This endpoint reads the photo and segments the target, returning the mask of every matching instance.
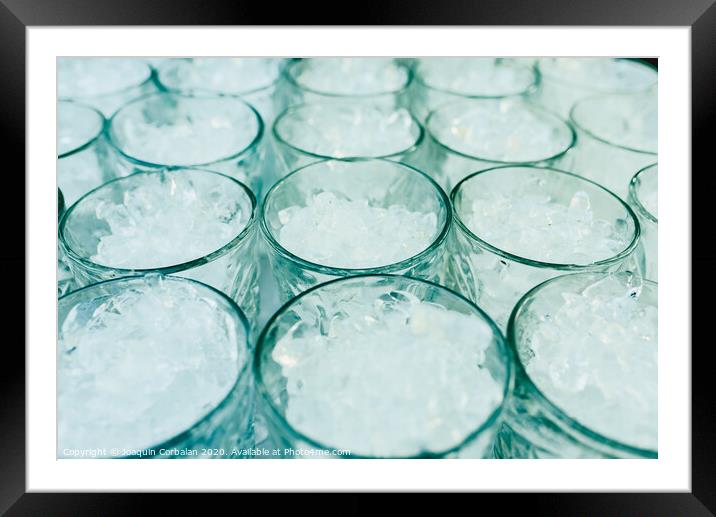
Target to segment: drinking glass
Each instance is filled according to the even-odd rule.
[[[282,299],[286,301],[314,285],[338,277],[360,274],[395,273],[438,281],[444,273],[445,242],[451,218],[447,195],[425,174],[409,166],[387,160],[371,159],[346,161],[331,160],[314,163],[299,169],[284,177],[268,193],[262,208],[261,228],[269,259]]]
[[[533,66],[527,66],[509,58],[461,57],[420,58],[415,65],[415,78],[412,84],[411,95],[411,110],[420,121],[424,122],[430,112],[441,106],[452,102],[469,99],[516,97],[533,95],[539,86],[539,75]]]
[[[57,384],[58,457],[72,458],[91,451],[92,457],[113,458],[237,457],[233,449],[252,446],[251,422],[254,404],[247,320],[235,303],[223,294],[201,283],[181,278],[150,274],[102,282],[80,289],[60,298],[58,305]]]
[[[496,457],[505,458],[657,458],[657,284],[630,274],[578,273],[551,279],[532,290],[521,299],[512,313],[507,331],[508,341],[516,359],[516,375],[515,386],[495,448]]]
[[[68,58],[58,58],[57,66],[58,96],[60,100],[70,100],[80,102],[91,106],[102,112],[106,117],[110,117],[114,112],[129,101],[138,97],[157,90],[152,79],[153,72],[149,63],[141,59],[127,58],[78,57]]]
[[[267,324],[259,340],[253,364],[257,387],[257,407],[268,423],[272,445],[285,457],[369,458],[373,457],[462,458],[490,457],[503,405],[509,397],[513,379],[511,358],[498,328],[478,307],[443,286],[417,279],[393,275],[365,275],[339,279],[313,287],[280,309]]]
[[[530,289],[548,279],[570,272],[618,271],[625,270],[640,272],[644,269],[643,255],[638,247],[641,226],[631,208],[616,196],[597,184],[568,172],[546,168],[508,166],[490,169],[472,174],[459,183],[451,193],[455,222],[450,238],[447,285],[469,298],[483,309],[504,329],[513,306]],[[492,214],[502,214],[493,221],[484,219]]]
[[[111,181],[85,195],[65,213],[59,227],[60,243],[78,285],[82,286],[109,279],[147,273],[170,274],[201,281],[225,293],[235,300],[253,323],[258,310],[258,268],[256,254],[256,199],[250,189],[235,179],[213,171],[187,169],[140,172]]]

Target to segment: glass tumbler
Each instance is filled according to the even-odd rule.
[[[285,104],[289,106],[319,102],[350,101],[392,108],[408,106],[408,92],[413,76],[411,68],[402,61],[390,58],[370,57],[353,57],[349,58],[314,58],[297,60],[288,64],[283,73],[284,83]]]
[[[657,339],[658,300],[657,284],[627,273],[577,273],[552,279],[535,288],[522,298],[512,313],[507,334],[509,344],[516,358],[515,386],[495,448],[495,456],[502,458],[657,458]]]
[[[108,118],[124,104],[133,99],[156,90],[152,77],[152,69],[148,62],[141,59],[89,57],[80,58],[58,58],[57,66],[58,96],[60,100],[74,100],[91,106],[102,112]]]
[[[227,174],[250,186],[255,193],[259,194],[263,184],[262,169],[264,125],[262,119],[254,108],[239,97],[224,95],[187,95],[164,92],[143,97],[124,105],[109,121],[107,134],[118,163],[130,172],[171,167],[200,167]]]
[[[426,164],[426,168],[448,192],[461,180],[472,172],[506,164],[525,165],[556,165],[574,145],[576,136],[572,128],[560,118],[520,98],[486,99],[461,101],[442,106],[429,115],[426,123],[427,143],[415,154],[413,159]]]
[[[100,112],[88,106],[68,101],[60,101],[58,105],[58,126],[57,151],[58,155],[57,174],[58,187],[63,191],[66,206],[70,206],[83,195],[103,183],[115,177],[117,171],[111,168],[107,154],[107,145],[103,135],[105,119]]]
[[[276,183],[266,196],[261,215],[261,228],[272,269],[282,299],[286,301],[316,284],[339,277],[359,274],[396,273],[437,281],[444,275],[445,243],[451,220],[448,197],[435,182],[425,174],[404,164],[380,159],[365,160],[331,160],[314,163],[292,172]]]
[[[628,186],[634,172],[657,161],[658,138],[657,111],[657,98],[654,92],[644,94],[597,96],[580,101],[573,107],[570,117],[577,131],[578,140],[568,159],[568,169],[599,183],[626,200],[628,195]]]
[[[75,458],[88,451],[100,458],[153,458],[232,457],[235,448],[252,446],[251,426],[254,403],[246,318],[234,302],[223,294],[201,283],[186,279],[156,275],[146,275],[112,280],[85,287],[61,298],[58,304],[57,391],[58,458]]]
[[[233,178],[211,171],[188,169],[141,172],[109,182],[87,194],[68,210],[61,221],[59,230],[60,242],[76,281],[81,286],[113,278],[150,273],[171,274],[201,281],[225,293],[235,300],[252,322],[258,311],[258,269],[256,253],[256,200],[249,188]]]
[[[490,457],[503,406],[509,396],[513,381],[511,358],[500,331],[479,308],[447,288],[425,281],[396,275],[367,275],[342,278],[313,287],[279,310],[264,329],[258,343],[253,365],[257,388],[257,409],[268,423],[272,445],[285,457],[326,458],[475,458]]]
[[[557,58],[542,58],[537,61],[537,67],[541,77],[541,87],[533,96],[534,100],[548,109],[566,118],[574,105],[582,99],[596,95],[605,94],[642,92],[656,86],[658,78],[657,71],[652,66],[632,60],[607,58]]]
[[[637,215],[642,230],[641,240],[644,249],[646,264],[645,277],[655,282],[658,280],[658,164],[653,164],[637,172],[632,179],[629,186],[629,203]]]
[[[504,329],[511,311],[518,300],[529,290],[547,279],[570,272],[595,271],[644,271],[643,252],[638,248],[640,227],[635,215],[629,206],[606,189],[581,177],[557,169],[507,166],[490,169],[472,174],[455,187],[451,194],[455,223],[451,232],[447,284],[479,305]]]
[[[441,57],[439,58],[424,58],[417,60],[414,71],[415,77],[411,89],[411,110],[420,121],[424,122],[430,112],[441,106],[452,102],[469,99],[515,97],[533,95],[539,86],[539,75],[534,66],[526,66],[513,59],[505,58],[459,57]]]
[[[424,132],[422,127],[408,110],[365,105],[352,102],[337,102],[335,103],[310,104],[291,107],[277,118],[273,131],[284,174],[310,163],[331,158],[385,158],[402,162],[415,151],[423,140]]]
[[[157,78],[160,89],[176,93],[189,94],[224,94],[240,96],[256,108],[265,123],[270,126],[276,113],[280,111],[278,88],[281,71],[287,60],[275,58],[226,57],[202,57],[167,60],[158,67]]]

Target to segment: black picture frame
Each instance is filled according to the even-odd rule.
[[[25,355],[23,351],[25,311],[25,278],[32,273],[25,266],[25,227],[18,214],[25,213],[25,165],[25,31],[28,26],[94,25],[230,25],[302,23],[309,25],[337,23],[310,12],[305,3],[205,2],[198,0],[0,0],[0,121],[4,177],[1,191],[5,213],[0,254],[6,296],[4,343],[0,379],[0,511],[12,515],[35,515],[132,514],[139,508],[147,508],[146,494],[51,494],[25,493]],[[712,235],[708,199],[696,200],[714,191],[713,165],[706,162],[707,132],[716,112],[716,7],[713,0],[553,0],[549,2],[502,0],[435,2],[428,0],[401,2],[389,0],[378,3],[364,3],[349,16],[335,17],[356,25],[643,25],[691,27],[692,61],[692,169],[701,171],[698,190],[693,190],[692,236]],[[713,515],[716,511],[716,428],[711,386],[713,347],[709,338],[698,340],[694,332],[692,352],[692,493],[549,494],[513,495],[499,504],[528,509],[532,514],[602,515]],[[711,292],[716,283],[707,273],[716,265],[716,252],[703,245],[692,251],[692,270],[699,273],[699,289],[693,291],[692,322],[709,321]],[[170,499],[188,509],[186,497],[162,496],[161,508],[168,511]],[[20,330],[18,339],[10,339],[7,329]],[[688,343],[670,343],[666,346],[688,346]],[[346,509],[359,509],[361,504],[357,502]],[[688,181],[689,171],[680,171]],[[694,242],[709,240],[699,237]]]

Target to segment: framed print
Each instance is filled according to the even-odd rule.
[[[345,25],[280,25],[294,8],[274,14],[182,3],[0,1],[3,119],[7,165],[7,223],[2,265],[7,268],[9,321],[24,321],[24,349],[7,339],[7,372],[2,378],[3,415],[0,509],[11,515],[89,513],[112,505],[125,514],[145,500],[133,492],[371,491],[426,492],[533,492],[513,500],[537,513],[672,515],[711,515],[716,509],[713,408],[706,370],[712,365],[709,339],[697,339],[694,323],[708,320],[713,252],[701,243],[710,236],[708,202],[692,195],[690,169],[702,170],[695,194],[712,192],[705,156],[707,132],[713,113],[715,7],[709,1],[570,4],[520,6],[518,2],[361,11]]]

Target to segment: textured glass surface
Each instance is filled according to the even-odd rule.
[[[264,123],[256,110],[239,97],[212,95],[188,95],[169,93],[160,93],[143,97],[127,104],[111,118],[107,133],[114,152],[114,160],[129,172],[169,167],[192,167],[199,166],[229,175],[250,186],[254,192],[260,193],[263,185]]]
[[[352,448],[348,420],[361,415],[347,414],[344,421],[325,420],[323,432],[345,436],[348,443],[323,443],[318,439],[303,434],[291,424],[296,418],[296,404],[305,403],[303,410],[341,411],[345,407],[343,397],[357,397],[371,399],[379,392],[382,403],[367,409],[358,399],[352,402],[364,412],[365,426],[384,422],[388,436],[375,437],[374,446],[385,439],[395,450],[419,436],[423,447],[407,446],[413,457],[461,457],[478,458],[491,456],[493,439],[500,422],[499,413],[512,384],[511,364],[501,333],[475,306],[445,288],[419,280],[389,275],[371,275],[342,279],[319,286],[305,293],[283,309],[269,322],[260,339],[254,364],[261,414],[265,415],[269,427],[272,445],[281,449],[306,449],[316,451],[350,451],[353,457],[367,456]],[[429,397],[412,398],[409,380],[416,376],[427,383],[440,372],[433,369],[446,366],[438,355],[448,354],[429,346],[420,354],[403,358],[401,371],[395,371],[396,381],[385,385],[365,384],[357,364],[353,374],[347,373],[345,383],[350,382],[350,392],[340,388],[311,403],[313,391],[299,379],[289,378],[286,367],[313,371],[311,384],[329,386],[338,381],[335,377],[343,356],[327,354],[306,355],[302,339],[308,336],[315,344],[340,332],[342,322],[357,322],[352,334],[360,343],[362,335],[367,347],[373,332],[397,332],[396,337],[383,343],[369,360],[377,366],[364,370],[372,376],[400,359],[393,350],[404,350],[399,337],[403,311],[410,311],[410,306],[417,307],[432,319],[432,329],[449,332],[437,318],[446,317],[455,318],[455,325],[476,325],[480,332],[471,333],[473,341],[455,327],[451,353],[465,354],[464,360],[453,365],[458,370],[474,368],[469,351],[479,342],[486,346],[479,358],[481,372],[475,376],[492,380],[499,395],[480,421],[466,432],[458,430],[461,420],[470,408],[455,409],[477,393],[455,395],[437,407],[430,399],[441,396],[442,388],[459,391],[465,382],[475,381],[474,375],[451,370]],[[399,405],[414,406],[417,414],[425,410],[443,414],[443,420],[412,425],[396,423],[397,413],[409,419],[413,413],[401,414]],[[452,431],[452,442],[440,449],[433,449],[426,440],[429,433],[440,428]],[[408,329],[430,338],[430,330],[422,328],[417,309],[413,309]],[[357,349],[341,351],[360,361],[362,356],[361,346]],[[385,379],[379,374],[372,382]],[[393,457],[388,451],[380,456]],[[419,374],[426,367],[430,373]],[[334,453],[333,457],[348,456]]]
[[[525,370],[525,364],[533,354],[530,350],[530,342],[537,322],[549,320],[571,293],[578,293],[608,276],[601,273],[585,273],[564,276],[551,280],[528,294],[520,302],[513,313],[508,332],[508,338],[518,358],[515,387],[506,415],[495,446],[495,455],[500,458],[656,458],[656,451],[638,448],[606,437],[580,424],[573,415],[566,414],[537,388]],[[655,309],[657,305],[657,284],[642,280],[628,273],[620,273],[610,278],[622,284],[625,290],[632,288],[638,295],[638,304],[642,307]],[[623,397],[634,396],[629,392],[624,392]],[[638,369],[639,364],[628,366]]]
[[[201,170],[181,169],[172,171],[155,171],[135,174],[108,183],[86,196],[66,213],[60,227],[60,240],[76,281],[81,286],[104,280],[140,273],[158,272],[199,280],[225,293],[235,300],[252,321],[258,312],[258,265],[256,255],[257,227],[255,217],[255,199],[247,188],[235,180],[221,174]],[[182,249],[171,249],[171,243],[163,244],[171,233],[186,243],[193,244],[207,237],[200,232],[195,233],[194,227],[204,214],[198,211],[207,207],[218,210],[222,207],[233,207],[222,216],[229,222],[239,217],[248,218],[246,223],[236,227],[236,231],[214,250],[202,256],[187,257]],[[147,192],[162,187],[157,196],[166,196],[163,205],[169,204],[173,195],[195,196],[196,202],[189,205],[182,220],[170,221],[163,213],[164,207],[153,204],[142,205],[144,199],[155,199]],[[119,267],[97,262],[101,244],[106,247],[103,256],[108,254],[105,239],[111,236],[122,236],[123,232],[114,226],[126,219],[128,233],[124,241],[114,245],[113,253],[142,260]],[[160,251],[165,261],[148,268],[155,257]],[[171,254],[184,257],[176,263],[166,263]],[[137,204],[137,208],[128,208],[127,199]],[[132,234],[141,237],[133,240]],[[125,246],[124,251],[115,246]]]
[[[519,98],[485,99],[460,101],[443,106],[432,112],[426,122],[427,143],[410,158],[410,163],[424,163],[427,169],[448,192],[463,178],[474,172],[505,164],[556,165],[570,148],[574,145],[575,135],[567,123],[554,115]]]
[[[639,236],[638,223],[629,207],[613,195],[599,186],[574,175],[557,170],[525,167],[505,167],[492,169],[467,177],[451,194],[456,220],[447,245],[450,249],[447,278],[448,285],[478,304],[504,329],[511,311],[517,302],[527,291],[546,280],[569,272],[596,271],[643,270],[643,257],[637,245]],[[579,263],[541,262],[532,257],[512,254],[489,243],[494,238],[475,234],[469,229],[475,199],[485,191],[506,193],[530,185],[534,186],[535,195],[569,206],[577,193],[582,192],[589,196],[590,209],[594,217],[607,222],[622,235],[627,244],[613,256],[596,260],[587,253]],[[505,239],[514,238],[517,245],[520,239],[533,239],[532,246],[547,236],[549,230],[541,237],[523,231],[534,222],[529,214],[523,214],[525,219],[512,222],[521,226],[512,228],[501,225],[493,229]],[[563,236],[565,251],[572,252],[571,237],[576,238],[575,230],[565,227]]]
[[[630,183],[629,196],[629,203],[637,214],[641,227],[641,240],[645,255],[646,264],[645,277],[655,282],[658,280],[658,211],[657,207],[658,187],[658,164],[653,164],[637,172]]]
[[[269,257],[282,299],[287,300],[314,285],[338,277],[362,273],[396,273],[437,281],[444,273],[445,241],[451,218],[447,197],[429,177],[410,167],[386,160],[369,160],[339,161],[335,160],[315,163],[298,170],[282,179],[267,195],[262,212],[261,226]],[[333,267],[309,261],[290,252],[278,242],[278,235],[283,226],[281,213],[292,207],[303,207],[318,194],[330,192],[342,201],[361,203],[373,208],[389,209],[390,205],[399,205],[409,210],[426,214],[434,214],[436,223],[435,234],[431,236],[429,246],[419,253],[406,259],[376,267],[359,267],[349,268]],[[353,247],[369,250],[377,246],[368,235],[347,235],[343,239],[354,238]],[[325,225],[346,224],[352,222],[324,220]],[[318,229],[307,227],[304,231],[315,234]]]
[[[156,87],[151,79],[152,69],[146,61],[139,59],[117,58],[93,58],[58,58],[58,69],[57,73],[58,87],[58,96],[60,100],[73,100],[87,104],[101,111],[106,117],[110,117],[116,110],[129,101],[142,95],[156,91]]]
[[[530,95],[535,92],[539,84],[539,78],[533,66],[527,66],[512,59],[500,58],[478,58],[474,57],[454,58],[420,58],[415,65],[415,78],[411,87],[411,110],[420,121],[425,121],[429,113],[440,106],[453,102],[473,98],[495,98]]]
[[[58,418],[60,433],[58,457],[76,457],[78,449],[92,448],[98,457],[126,457],[161,458],[186,457],[230,457],[233,448],[253,446],[252,417],[254,402],[247,336],[248,326],[238,307],[226,297],[200,283],[158,274],[103,282],[74,292],[60,299],[58,310]],[[202,364],[196,358],[197,351],[218,347],[217,340],[235,357],[236,364],[223,364],[208,355]],[[219,383],[212,405],[195,406],[205,396],[195,391],[213,378]],[[185,312],[194,310],[210,318],[198,325],[185,318]],[[163,436],[160,442],[151,442],[153,436]],[[145,305],[155,310],[140,312]],[[171,336],[171,332],[182,332],[181,336]],[[191,376],[203,376],[192,383]],[[189,399],[194,401],[194,407],[188,408]]]

